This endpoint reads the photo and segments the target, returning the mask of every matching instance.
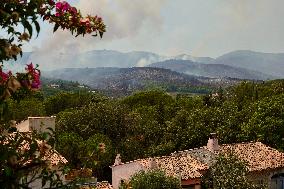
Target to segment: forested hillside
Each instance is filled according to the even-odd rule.
[[[50,72],[44,72],[44,77],[68,80],[88,85],[93,89],[98,90],[110,96],[124,96],[132,94],[132,93],[140,90],[157,89],[161,89],[170,92],[178,92],[197,93],[208,94],[213,90],[222,86],[227,87],[240,82],[240,79],[228,78],[212,78],[190,75],[173,71],[168,69],[147,67],[136,67],[132,68],[71,68],[61,69]]]
[[[196,96],[178,95],[174,98],[166,93],[159,91],[143,91],[124,98],[116,99],[92,93],[62,93],[43,99],[37,96],[17,102],[10,100],[8,104],[10,112],[7,116],[7,120],[12,118],[19,121],[30,116],[47,115],[57,115],[56,131],[57,150],[68,159],[70,167],[84,166],[92,168],[100,179],[110,179],[110,170],[108,166],[112,165],[116,154],[120,153],[124,161],[150,156],[164,155],[179,150],[183,150],[201,146],[206,144],[210,132],[218,132],[220,143],[229,143],[251,141],[260,141],[272,147],[283,150],[284,122],[284,80],[276,80],[259,84],[260,83],[243,82],[236,86],[224,90],[220,89],[211,95]],[[99,154],[98,149],[103,149],[105,153]],[[100,161],[95,163],[93,158]]]
[[[58,52],[55,54],[46,56],[44,53],[34,52],[27,52],[23,53],[23,57],[16,62],[11,60],[8,65],[8,69],[18,69],[24,64],[28,63],[32,60],[36,63],[41,64],[41,68],[44,70],[50,70],[50,63],[53,62],[52,67],[60,69],[65,68],[84,68],[112,67],[124,68],[149,66],[154,63],[170,60],[178,61],[183,60],[191,62],[195,64],[195,74],[225,74],[219,71],[223,69],[227,70],[228,74],[232,73],[237,76],[243,79],[248,78],[258,79],[261,77],[266,79],[269,78],[283,78],[284,74],[284,69],[283,65],[284,55],[283,53],[264,53],[245,50],[241,50],[230,52],[216,58],[204,57],[195,57],[187,54],[183,54],[175,56],[164,56],[150,52],[136,51],[125,53],[112,50],[95,50],[86,52],[62,53]],[[197,64],[212,64],[214,65],[201,66],[196,70]],[[239,73],[240,70],[246,73]],[[217,64],[219,66],[213,66]]]
[[[227,77],[243,79],[258,80],[266,80],[271,79],[274,77],[272,75],[268,75],[263,73],[244,68],[234,67],[230,65],[218,64],[218,62],[205,64],[206,63],[200,64],[202,63],[195,62],[188,60],[166,60],[166,61],[154,63],[149,65],[149,67],[153,67],[169,69],[174,71],[191,75],[201,76],[215,78],[223,78]]]

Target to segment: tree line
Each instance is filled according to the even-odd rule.
[[[108,166],[112,165],[116,154],[121,153],[123,161],[152,156],[167,155],[174,151],[188,149],[206,145],[208,137],[211,132],[217,132],[221,143],[230,143],[250,141],[260,141],[272,147],[283,150],[284,118],[283,104],[284,100],[284,80],[276,80],[263,83],[243,82],[233,87],[226,89],[219,89],[210,95],[198,96],[178,95],[174,97],[162,91],[155,90],[138,92],[127,97],[116,99],[106,97],[102,95],[84,92],[70,93],[60,93],[44,99],[35,95],[31,98],[24,99],[19,102],[10,100],[7,116],[7,120],[13,119],[19,121],[30,116],[57,115],[56,130],[57,150],[68,159],[70,167],[87,167],[92,168],[99,179],[110,180],[110,170]],[[105,153],[100,153],[102,146]]]

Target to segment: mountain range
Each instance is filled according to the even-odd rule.
[[[214,79],[206,77],[189,75],[162,68],[146,67],[120,68],[109,68],[69,68],[59,69],[52,71],[44,71],[43,76],[48,78],[59,79],[74,81],[87,85],[94,89],[105,92],[123,96],[132,93],[133,91],[142,90],[153,88],[161,88],[171,92],[184,91],[194,93],[205,93],[222,86],[226,87],[234,84],[240,82],[240,80],[228,78],[218,79]]]
[[[223,78],[227,77],[243,79],[254,80],[267,80],[273,78],[273,76],[268,75],[261,72],[251,70],[243,68],[235,67],[227,65],[221,64],[213,64],[215,63],[207,64],[203,64],[191,61],[192,60],[175,60],[171,59],[173,60],[168,60],[161,62],[159,62],[148,65],[150,67],[155,67],[169,69],[177,72],[184,73],[190,75],[203,76],[213,78]]]
[[[120,68],[143,67],[156,67],[170,69],[170,70],[192,75],[217,78],[224,77],[228,77],[246,79],[264,80],[278,78],[284,78],[284,53],[275,54],[271,53],[263,53],[244,50],[231,52],[216,58],[204,57],[195,57],[185,54],[174,56],[163,56],[150,52],[135,51],[126,53],[110,50],[94,50],[94,51],[71,53],[40,53],[34,52],[24,53],[22,58],[16,62],[10,61],[7,67],[9,69],[20,67],[31,61],[36,64],[39,64],[42,70],[52,70],[64,68],[90,68],[105,67]]]

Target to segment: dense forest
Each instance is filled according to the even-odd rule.
[[[142,91],[123,98],[110,98],[96,93],[84,91],[70,92],[60,92],[48,97],[41,94],[35,94],[18,102],[12,99],[8,100],[8,112],[4,117],[4,121],[13,119],[19,122],[29,116],[47,116],[56,115],[56,133],[57,149],[69,162],[69,167],[88,167],[93,169],[99,180],[110,180],[110,170],[109,166],[113,164],[116,154],[120,152],[123,162],[144,157],[165,155],[175,151],[188,149],[206,145],[209,133],[217,131],[220,143],[230,143],[250,141],[260,141],[279,150],[284,150],[283,138],[284,134],[284,92],[284,80],[275,80],[261,83],[244,82],[232,87],[218,90],[209,95],[191,96],[193,95],[179,94],[172,96],[165,92],[157,90]]]

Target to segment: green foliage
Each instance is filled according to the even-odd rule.
[[[82,88],[82,84],[81,86],[78,82],[68,81],[57,79],[52,79],[41,77],[42,87],[41,86],[41,91],[44,97],[47,98],[55,95],[59,93],[65,93],[63,92],[74,93],[79,93],[77,92],[85,93],[91,90],[90,89],[88,86],[84,86],[84,88]],[[56,86],[57,84],[58,86],[58,87]]]
[[[163,171],[155,170],[151,170],[146,172],[144,171],[139,172],[132,176],[129,182],[130,183],[123,183],[120,187],[120,189],[127,189],[129,188],[136,189],[181,189],[180,182],[177,178],[168,176],[167,177]]]
[[[19,122],[33,116],[35,117],[40,116],[44,116],[45,114],[45,109],[41,99],[34,98],[26,98],[18,102],[16,102],[12,100],[8,101],[8,111],[9,115],[8,118],[5,119],[10,120],[14,120],[18,122]]]
[[[57,137],[57,145],[56,147],[59,152],[68,160],[70,164],[76,166],[80,166],[81,163],[80,160],[81,151],[83,143],[83,139],[79,135],[75,133],[70,132],[68,133],[59,133]]]
[[[279,148],[284,149],[283,139],[284,133],[284,127],[283,129],[284,121],[284,106],[283,108],[284,100],[284,95],[282,94],[271,97],[267,97],[255,103],[254,111],[251,116],[248,122],[244,127],[243,130],[247,139],[258,140],[271,145],[271,146]]]
[[[47,98],[44,102],[44,104],[47,115],[53,115],[58,113],[66,109],[72,108],[76,108],[84,106],[89,104],[90,102],[95,101],[103,100],[105,98],[101,98],[100,96],[87,92],[76,92],[74,93],[59,93],[53,96]]]
[[[234,156],[233,152],[229,152],[225,154],[219,154],[214,165],[210,167],[209,171],[203,181],[204,184],[206,188],[219,189],[228,189],[226,188],[235,189],[258,189],[265,188],[261,186],[257,186],[251,182],[248,178],[248,170],[245,162],[240,161],[236,156]]]
[[[100,134],[110,140],[111,151],[102,166],[105,170],[112,164],[115,154],[120,153],[124,162],[125,161],[152,156],[159,156],[166,155],[178,150],[184,150],[201,146],[206,145],[208,139],[209,133],[214,132],[218,133],[220,143],[230,143],[250,141],[260,141],[277,149],[284,150],[283,139],[284,132],[283,127],[284,120],[283,109],[284,97],[282,93],[282,89],[283,81],[275,81],[262,84],[258,83],[242,83],[228,90],[222,90],[218,91],[218,95],[198,96],[193,96],[179,95],[175,98],[162,91],[147,91],[138,93],[122,99],[108,99],[98,100],[84,106],[74,106],[75,108],[61,111],[58,115],[56,129],[59,134],[64,133],[67,135],[76,133],[79,138],[83,139],[83,145]],[[78,154],[85,154],[86,149],[78,147]],[[66,145],[69,150],[72,150],[72,145]],[[71,161],[74,167],[76,164]]]
[[[162,106],[169,105],[174,102],[174,101],[171,96],[166,94],[165,92],[159,91],[153,90],[155,91],[150,91],[140,92],[133,95],[125,98],[122,103],[124,103],[128,105],[132,108],[136,108],[142,106]]]

